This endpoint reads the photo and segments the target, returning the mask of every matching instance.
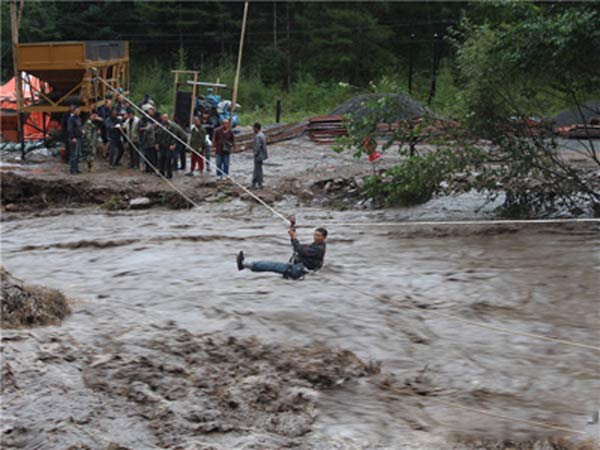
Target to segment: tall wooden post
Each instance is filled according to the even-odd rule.
[[[177,91],[178,91],[179,83],[179,71],[175,71],[174,87],[173,102],[173,117],[175,117],[176,111]]]
[[[190,110],[189,123],[190,131],[193,122],[195,103],[196,103],[197,91],[198,73],[196,70],[194,73],[194,83],[192,88],[191,101]]]
[[[11,27],[12,46],[13,58],[13,64],[16,90],[17,110],[17,115],[18,137],[21,143],[21,153],[22,159],[25,159],[22,110],[23,104],[22,81],[20,72],[18,69],[18,55],[19,33],[19,27],[24,5],[24,0],[20,0],[18,15],[17,17],[17,0],[11,0],[10,5]]]
[[[276,120],[275,120],[277,124],[280,123],[281,115],[281,100],[277,100],[276,105]]]
[[[234,83],[233,89],[232,102],[230,113],[231,122],[233,122],[233,115],[235,111],[237,99],[238,89],[240,74],[244,40],[246,25],[249,2],[245,1],[244,5],[244,9],[240,41],[238,54],[237,65]]]

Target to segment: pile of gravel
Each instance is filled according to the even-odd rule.
[[[0,324],[2,328],[15,328],[48,325],[60,323],[71,312],[64,294],[56,290],[27,285],[15,278],[1,266],[0,268],[1,290],[0,306],[1,310]]]
[[[589,123],[590,119],[594,117],[600,117],[600,100],[592,100],[586,102],[581,105],[581,113],[576,105],[567,110],[561,112],[554,116],[553,121],[556,125],[561,126]]]
[[[347,101],[332,111],[330,115],[349,115],[358,116],[363,115],[369,112],[372,104],[384,98],[390,98],[394,100],[389,103],[393,109],[392,114],[395,120],[405,120],[425,116],[423,115],[435,116],[432,112],[410,96],[401,94],[377,93],[375,94],[365,94],[357,96]]]

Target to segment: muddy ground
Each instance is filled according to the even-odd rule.
[[[21,164],[16,154],[3,154],[0,167],[3,220],[11,220],[14,212],[41,215],[53,215],[75,208],[94,206],[111,211],[135,208],[130,201],[144,197],[148,201],[140,208],[159,207],[175,209],[189,208],[193,206],[156,175],[125,168],[128,164],[126,154],[118,168],[110,168],[104,158],[97,158],[95,173],[88,173],[81,163],[82,175],[70,176],[68,165],[61,163],[55,158],[38,158],[27,164]],[[398,164],[402,159],[393,151],[388,151],[384,157],[374,165],[363,159],[354,159],[350,152],[334,153],[329,145],[315,144],[305,136],[269,146],[271,157],[264,164],[266,184],[265,189],[255,190],[269,205],[290,197],[298,204],[323,206],[329,209],[370,209],[381,207],[361,193],[363,178],[377,170]],[[175,172],[172,182],[195,203],[215,203],[237,198],[255,202],[243,190],[229,182],[217,180],[213,167],[213,173],[186,177],[183,170]],[[242,185],[250,187],[252,174],[252,156],[250,151],[232,154],[231,175]],[[564,140],[565,158],[577,166],[591,168],[590,159],[581,155],[577,142]],[[187,171],[190,165],[188,154]],[[427,145],[421,149],[427,152]]]
[[[75,176],[69,174],[67,165],[59,162],[55,159],[35,164],[17,165],[7,162],[2,167],[2,204],[5,212],[40,212],[62,208],[74,208],[94,205],[110,210],[129,209],[131,199],[146,196],[150,201],[149,205],[176,209],[192,207],[158,176],[146,174],[136,170],[126,169],[127,163],[125,157],[121,167],[112,170],[103,159],[99,159],[95,173],[85,173]],[[333,178],[350,178],[371,173],[372,168],[366,161],[357,161],[349,154],[337,155],[327,146],[316,145],[306,138],[300,138],[270,146],[271,158],[264,163],[266,186],[259,191],[261,197],[270,204],[293,195],[301,201],[310,202],[324,192],[322,182]],[[218,181],[213,171],[210,175],[185,176],[183,171],[175,172],[173,183],[195,202],[219,202],[236,197],[249,198],[241,189],[225,181]],[[251,185],[252,163],[251,151],[232,155],[231,175],[245,186]],[[399,158],[391,157],[383,165],[394,164]],[[189,171],[189,159],[186,165]]]
[[[213,178],[176,176],[174,182],[201,203],[191,211],[163,201],[168,191],[157,177],[102,167],[96,174],[69,177],[66,166],[54,162],[4,168],[3,185],[14,206],[3,205],[2,246],[3,265],[22,280],[58,289],[71,300],[72,314],[58,326],[2,331],[2,449],[285,449],[530,449],[598,449],[600,429],[594,419],[600,387],[598,359],[595,352],[541,341],[519,334],[506,336],[428,313],[436,310],[524,332],[600,346],[600,317],[597,303],[600,229],[595,223],[543,224],[410,225],[410,221],[493,219],[496,205],[473,193],[437,199],[414,208],[336,210],[325,208],[311,186],[325,187],[331,180],[361,176],[372,170],[368,164],[300,139],[272,146],[265,170],[268,187],[258,192],[284,212],[298,215],[300,239],[307,240],[313,227],[324,224],[331,232],[326,263],[320,275],[295,283],[273,275],[236,271],[233,256],[242,248],[250,259],[288,260],[290,248],[283,223]],[[233,154],[233,175],[248,184],[251,171],[250,155]],[[129,210],[128,200],[141,195],[151,198],[154,208],[142,211]],[[449,407],[450,402],[513,419],[507,420]],[[541,428],[522,421],[535,421],[573,429],[581,434]],[[34,185],[25,196],[16,186]],[[366,290],[380,296],[378,300],[360,293]]]

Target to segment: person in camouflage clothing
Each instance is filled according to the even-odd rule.
[[[177,133],[173,123],[169,120],[169,116],[166,113],[161,116],[161,127],[156,128],[155,148],[159,155],[159,161],[160,173],[167,178],[172,178],[173,167],[174,163],[174,152],[177,141],[171,133]]]
[[[84,125],[84,154],[89,172],[93,172],[94,168],[93,167],[97,150],[98,140],[98,116],[96,111],[93,110]]]

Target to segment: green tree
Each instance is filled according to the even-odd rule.
[[[59,16],[59,12],[55,2],[47,2],[39,0],[29,0],[25,2],[19,36],[19,41],[22,43],[53,40],[59,40],[63,38],[62,34],[58,25]],[[10,3],[3,0],[0,4],[2,19],[2,30],[1,34],[2,46],[2,80],[13,78],[12,42],[10,19]]]
[[[600,9],[597,5],[509,3],[491,5],[502,12],[495,20],[477,24],[465,20],[453,43],[457,46],[457,62],[461,91],[459,98],[468,113],[464,123],[480,135],[490,139],[496,177],[508,193],[507,200],[512,202],[515,210],[541,209],[559,202],[573,210],[581,203],[575,197],[580,191],[597,212],[600,208],[600,196],[590,183],[589,173],[567,160],[550,127],[528,127],[529,116],[545,117],[554,109],[567,105],[581,106],[583,100],[600,95],[600,58],[589,56],[600,54]],[[600,160],[593,139],[580,142],[582,154],[593,164],[600,168]]]
[[[582,99],[599,93],[600,82],[600,59],[588,57],[600,53],[599,8],[525,3],[510,3],[500,5],[491,4],[490,9],[502,8],[501,19],[475,24],[466,19],[453,39],[457,49],[457,67],[462,91],[459,98],[467,112],[461,127],[448,127],[433,135],[409,122],[402,123],[394,129],[390,120],[389,107],[385,101],[373,104],[369,112],[361,117],[350,117],[349,130],[350,136],[341,142],[344,148],[358,148],[355,154],[360,157],[365,136],[374,134],[382,122],[390,125],[391,132],[385,140],[384,151],[399,141],[399,150],[406,158],[402,164],[370,179],[366,184],[369,194],[383,196],[389,202],[423,202],[442,190],[442,185],[461,190],[474,188],[495,195],[501,189],[506,195],[504,210],[507,214],[527,216],[549,214],[566,208],[576,215],[586,210],[600,215],[600,194],[591,167],[600,168],[600,161],[592,139],[582,142],[583,150],[579,152],[588,158],[592,165],[582,167],[571,164],[549,126],[532,126],[528,116],[548,113],[549,97],[559,97],[562,101],[579,105]],[[410,142],[427,137],[434,146],[422,154],[410,152]],[[462,181],[456,184],[458,172]]]
[[[353,8],[343,5],[313,3],[307,5],[299,21],[305,30],[305,37],[307,41],[304,50],[304,57],[307,67],[314,73],[318,73],[320,79],[333,79],[337,81],[345,81],[353,83],[364,83],[372,79],[381,67],[395,64],[394,56],[387,47],[393,34],[386,28],[379,26],[377,19],[371,14],[369,6],[362,4],[356,4]]]
[[[458,81],[462,92],[458,99],[471,119],[470,125],[475,126],[481,131],[493,134],[499,118],[525,114],[542,116],[558,106],[577,103],[583,98],[600,93],[600,58],[589,57],[600,53],[600,9],[589,5],[573,5],[569,6],[526,3],[491,4],[490,8],[501,11],[502,21],[486,22],[480,25],[473,24],[467,17],[451,39],[457,50]]]

